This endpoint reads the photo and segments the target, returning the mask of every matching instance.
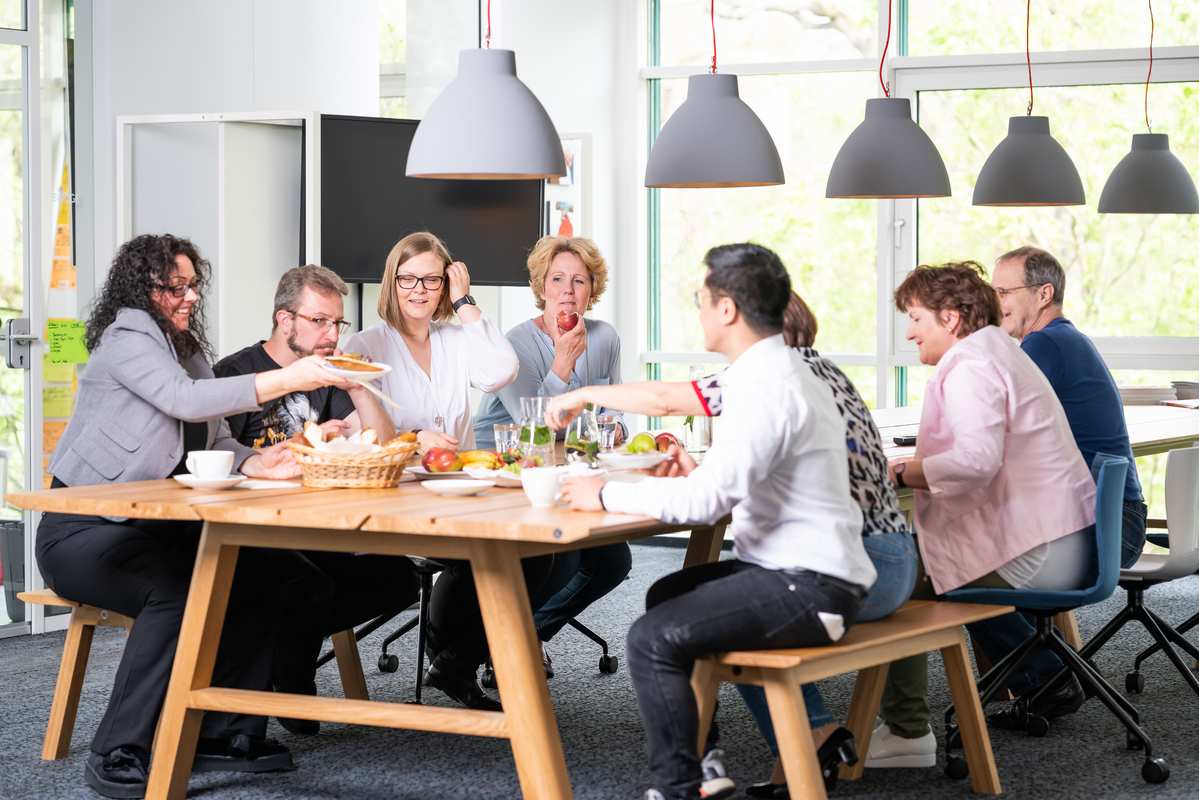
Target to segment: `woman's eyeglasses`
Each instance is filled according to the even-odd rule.
[[[336,326],[339,335],[345,333],[351,325],[349,321],[342,319],[334,319],[322,317],[312,317],[296,312],[291,312],[293,317],[298,317],[307,321],[315,326],[323,332],[327,332]]]
[[[193,282],[181,284],[165,284],[159,283],[155,284],[159,290],[168,293],[175,298],[184,298],[190,289],[198,295],[202,293],[202,283],[198,280]]]
[[[441,288],[445,279],[443,275],[436,275],[418,276],[410,274],[400,274],[396,276],[396,282],[400,288],[407,290],[415,289],[418,282],[422,283],[425,289],[431,291],[435,291]]]

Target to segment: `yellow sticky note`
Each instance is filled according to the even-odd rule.
[[[88,353],[85,342],[86,325],[83,321],[72,319],[50,319],[47,323],[48,360],[53,363],[87,363]]]
[[[71,386],[44,386],[43,391],[43,417],[47,419],[60,418],[68,418],[72,415],[74,397]]]
[[[44,359],[43,372],[44,381],[47,383],[61,383],[68,384],[72,382],[74,377],[74,364],[70,363],[53,363],[47,355]]]

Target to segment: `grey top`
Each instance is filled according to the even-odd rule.
[[[585,386],[620,384],[620,340],[615,328],[604,321],[584,318],[587,336],[587,348],[577,360],[568,382],[562,381],[551,369],[555,353],[553,340],[530,319],[512,328],[506,335],[519,360],[519,373],[514,381],[498,391],[484,396],[474,420],[475,447],[490,449],[495,447],[493,425],[520,421],[520,398],[535,396],[556,396]],[[619,412],[600,408],[600,412],[619,416]]]
[[[217,379],[201,353],[181,363],[172,344],[148,312],[128,308],[120,310],[112,324],[106,329],[81,374],[74,413],[52,456],[49,471],[69,486],[104,484],[159,479],[169,476],[183,456],[183,422],[208,422],[207,448],[234,451],[236,468],[255,452],[231,439],[225,416],[258,409],[254,374]]]

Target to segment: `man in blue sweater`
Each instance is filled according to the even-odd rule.
[[[1042,249],[1026,245],[998,257],[991,281],[1001,303],[1003,328],[1021,343],[1021,348],[1045,374],[1063,407],[1076,442],[1088,465],[1098,452],[1126,457],[1130,463],[1124,492],[1121,566],[1128,567],[1137,561],[1145,541],[1147,511],[1135,465],[1119,392],[1112,376],[1093,343],[1062,314],[1066,274],[1055,257]],[[1073,679],[1066,687],[1044,699],[1032,711],[1050,718],[1075,711],[1084,700],[1082,688]],[[1003,629],[1013,649],[1035,629],[1022,615],[1011,614],[983,624]],[[1021,716],[1009,709],[991,717],[989,722],[1000,727],[1020,727]],[[1009,687],[1021,693],[1051,676],[1047,674],[1025,674]]]

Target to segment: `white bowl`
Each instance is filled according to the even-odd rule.
[[[457,481],[424,481],[420,485],[427,490],[440,495],[453,496],[466,496],[478,494],[496,485],[494,481],[484,480],[459,480]]]
[[[499,469],[494,470],[490,469],[475,467],[466,467],[462,471],[472,478],[483,480],[493,480],[499,487],[518,488],[522,486],[520,476],[507,470]]]
[[[633,454],[616,451],[599,454],[599,460],[613,469],[630,469],[635,470],[652,468],[666,461],[669,457],[666,453],[656,452]]]
[[[230,489],[247,479],[239,474],[232,474],[222,478],[205,478],[187,473],[172,476],[176,481],[189,488],[205,490],[219,490]]]

